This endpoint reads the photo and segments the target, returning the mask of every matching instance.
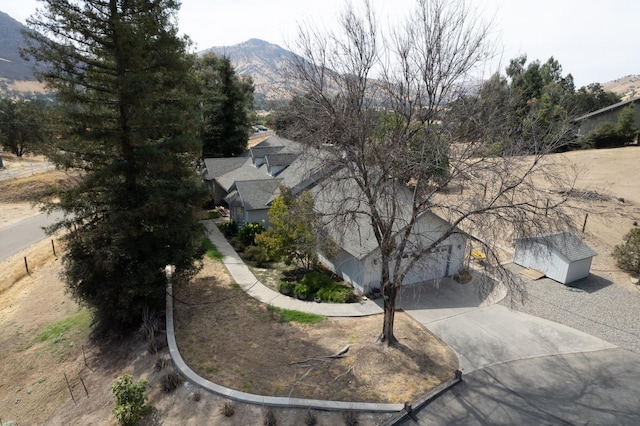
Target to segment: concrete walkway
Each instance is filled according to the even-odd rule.
[[[336,303],[320,303],[303,301],[284,295],[267,287],[256,278],[225,238],[212,220],[204,221],[209,238],[223,256],[222,260],[236,283],[253,298],[270,305],[280,308],[299,311],[331,317],[350,317],[365,316],[383,313],[383,309],[371,300],[367,300],[359,303],[340,304]]]

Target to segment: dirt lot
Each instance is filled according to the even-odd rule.
[[[226,418],[219,412],[224,400],[202,392],[197,402],[197,390],[184,385],[172,394],[164,394],[159,388],[159,380],[166,371],[156,372],[153,367],[158,357],[146,352],[147,344],[139,337],[98,347],[87,340],[88,323],[75,303],[64,292],[64,287],[58,276],[61,261],[52,259],[49,242],[45,241],[0,263],[0,283],[7,283],[10,270],[19,270],[23,255],[40,257],[42,261],[32,274],[0,289],[0,343],[3,356],[0,365],[0,422],[13,420],[20,424],[115,424],[110,414],[112,403],[109,387],[120,374],[133,374],[135,378],[147,378],[151,381],[150,400],[156,411],[147,424],[262,424],[265,408],[238,404],[234,417]],[[584,240],[600,254],[594,260],[591,272],[610,280],[615,284],[637,289],[630,281],[628,275],[617,270],[610,254],[613,247],[640,217],[640,192],[637,185],[640,180],[640,147],[629,147],[621,149],[576,152],[555,156],[560,162],[565,157],[580,164],[584,172],[576,184],[579,189],[593,191],[607,196],[600,200],[576,201],[582,209],[590,213]],[[26,184],[22,181],[0,181],[0,227],[37,212],[23,196],[41,180],[53,182],[60,178],[48,173]],[[321,340],[311,343],[308,350],[309,357],[334,353],[347,344],[352,344],[351,356],[370,342],[372,335],[365,329],[353,332],[349,330],[329,345]],[[321,367],[313,365],[301,368],[285,382],[276,385],[282,393],[309,392],[314,386],[305,380]],[[281,335],[271,339],[285,349],[284,339],[290,339],[288,345],[296,345],[300,333],[313,334],[312,327],[277,323]],[[38,341],[37,336],[46,326],[65,318],[80,318],[70,328],[43,342]],[[360,385],[363,394],[386,394],[383,389],[374,390],[361,378],[354,375],[366,373],[365,369],[356,367],[336,380],[351,378],[353,386]],[[303,424],[304,410],[277,410],[278,424]],[[194,363],[216,362],[211,368],[226,372],[232,370],[235,360],[227,361],[195,353]],[[333,379],[350,370],[349,357],[331,365]],[[343,424],[340,414],[318,413],[318,424]],[[258,393],[260,386],[248,372],[238,386]],[[378,424],[385,417],[360,415],[360,424]],[[273,320],[273,314],[250,303],[246,306],[266,319]],[[194,294],[183,294],[187,298],[208,291],[204,280],[192,288]],[[409,320],[407,330],[397,333],[404,340],[417,332]],[[284,353],[281,364],[306,358],[292,356],[292,350]],[[209,310],[212,318],[222,314],[214,304],[199,309]],[[224,285],[223,275],[213,274],[215,285]],[[247,348],[239,354],[257,351],[246,337]],[[68,379],[77,403],[71,400],[64,373]],[[218,347],[228,345],[226,336],[222,335]],[[276,361],[266,363],[265,369],[274,369]],[[582,215],[576,214],[576,223],[581,225]],[[233,288],[221,287],[220,291],[233,292]],[[187,314],[178,320],[184,322],[190,321]],[[301,379],[302,375],[312,367],[313,371]],[[382,353],[378,359],[386,360]]]

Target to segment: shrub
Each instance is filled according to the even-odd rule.
[[[613,256],[620,268],[625,271],[640,277],[640,228],[633,228],[623,237],[623,244],[615,246],[613,253]]]
[[[349,426],[354,426],[358,425],[359,422],[357,413],[353,411],[346,411],[348,412],[344,412],[343,417],[346,425]]]
[[[225,401],[223,405],[220,408],[220,412],[226,417],[230,417],[234,415],[235,411],[235,405],[233,402],[229,401]]]
[[[125,375],[119,377],[112,386],[111,389],[115,399],[115,406],[113,412],[119,424],[127,426],[132,425],[136,425],[140,423],[149,410],[149,407],[145,405],[147,398],[145,390],[149,383],[145,380],[141,380],[134,384],[130,375]]]
[[[310,293],[313,294],[317,293],[321,288],[329,286],[333,284],[333,282],[331,278],[325,274],[318,272],[314,271],[306,274],[304,276],[299,283],[306,285]]]
[[[629,138],[625,135],[621,133],[616,125],[608,123],[605,123],[588,136],[588,144],[595,148],[606,148],[621,147],[625,145]]]
[[[300,283],[295,286],[295,287],[293,291],[295,296],[300,299],[303,300],[308,298],[311,294],[309,287],[306,284]]]
[[[236,221],[232,220],[231,221],[223,222],[217,225],[220,230],[226,238],[230,238],[235,236],[238,232],[238,224]]]
[[[171,371],[163,376],[161,381],[161,385],[164,392],[171,392],[178,388],[178,387],[183,381],[183,380],[180,374],[174,371]]]
[[[284,281],[280,281],[278,285],[278,291],[283,294],[288,295],[293,291],[293,286],[290,282]]]
[[[351,289],[345,286],[341,285],[337,283],[333,283],[330,285],[322,288],[318,290],[317,295],[323,302],[336,303],[346,303],[352,301],[355,297],[355,295]]]
[[[309,409],[308,409],[306,413],[304,421],[306,426],[313,426],[317,424],[317,418],[316,414]]]
[[[268,408],[265,413],[264,425],[267,426],[276,426],[277,424],[276,417],[274,411],[270,408]]]
[[[258,234],[262,233],[266,229],[262,225],[256,222],[251,223],[247,224],[238,231],[238,237],[241,242],[248,246],[256,244],[255,237]]]
[[[261,267],[271,261],[270,257],[268,256],[267,252],[264,247],[260,246],[251,245],[245,249],[244,254],[245,259],[249,260],[254,262],[256,267]]]

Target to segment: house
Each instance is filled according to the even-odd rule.
[[[515,250],[514,263],[523,267],[537,270],[544,273],[548,277],[563,284],[567,284],[589,276],[592,258],[598,254],[570,232],[562,232],[560,233],[550,234],[521,238],[515,241]]]
[[[224,159],[206,159],[208,177],[213,175],[212,188],[219,190],[216,196],[224,195],[222,201],[228,204],[231,218],[241,224],[257,222],[269,227],[268,212],[271,204],[279,192],[279,185],[283,184],[291,188],[294,196],[306,190],[310,191],[315,201],[315,208],[326,218],[330,218],[338,205],[343,207],[345,203],[361,203],[362,199],[355,184],[340,179],[340,187],[333,186],[327,177],[339,173],[339,167],[328,167],[324,156],[331,147],[325,147],[312,153],[301,153],[297,144],[286,140],[269,138],[266,145],[261,144],[251,149],[242,162],[224,164]],[[353,216],[346,227],[328,219],[324,226],[327,236],[339,246],[335,253],[319,253],[319,259],[324,265],[365,294],[380,286],[381,277],[380,252],[368,217],[363,214]],[[419,261],[406,276],[402,283],[406,285],[453,275],[463,268],[467,238],[461,231],[455,230]],[[406,252],[408,261],[411,254],[429,246],[441,237],[443,232],[451,231],[451,224],[428,210],[418,217]],[[400,213],[394,230],[397,236],[406,228],[406,219]]]
[[[245,153],[237,157],[225,158],[204,158],[205,167],[202,176],[203,180],[210,190],[212,199],[216,205],[226,204],[225,198],[235,189],[235,183],[240,180],[251,181],[274,179],[281,172],[296,158],[299,145],[294,142],[276,136],[272,136],[249,150]]]
[[[576,126],[576,136],[584,136],[590,134],[604,124],[616,124],[618,121],[618,116],[621,110],[631,104],[635,104],[634,124],[636,128],[640,128],[640,97],[617,103],[590,113],[574,119],[574,122]]]
[[[380,261],[380,251],[369,217],[362,213],[354,213],[347,219],[342,218],[328,219],[324,226],[325,231],[338,246],[337,253],[319,253],[320,262],[343,279],[365,294],[369,294],[374,288],[380,288],[382,272]],[[403,279],[402,285],[409,285],[454,275],[463,269],[467,242],[466,235],[450,225],[447,221],[430,211],[425,211],[418,216],[408,241],[404,256],[407,263],[412,253],[427,249],[446,232],[452,233],[433,248],[416,263]],[[330,218],[336,205],[351,205],[347,210],[358,211],[367,211],[362,208],[362,197],[354,196],[356,185],[345,185],[343,181],[340,188],[333,188],[329,185],[319,186],[313,191],[316,209]],[[398,240],[405,230],[409,218],[407,212],[399,211],[395,224],[394,234]]]

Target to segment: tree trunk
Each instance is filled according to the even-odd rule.
[[[387,346],[395,346],[398,342],[394,335],[394,323],[396,308],[395,304],[396,304],[397,289],[396,285],[387,278],[383,281],[382,288],[382,294],[384,302],[384,310],[383,329],[381,334],[376,342],[384,344]]]

